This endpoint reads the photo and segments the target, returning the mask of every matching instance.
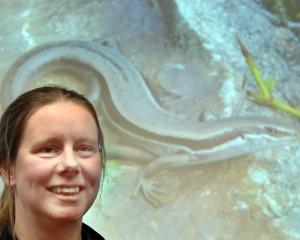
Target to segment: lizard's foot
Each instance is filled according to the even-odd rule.
[[[160,196],[165,193],[159,186],[159,182],[157,181],[146,179],[142,177],[140,177],[136,189],[135,187],[134,195],[137,195],[139,191],[139,189],[147,201],[151,204],[155,206],[157,206],[161,204]]]

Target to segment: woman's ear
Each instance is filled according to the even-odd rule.
[[[2,176],[4,180],[6,185],[12,186],[16,185],[15,184],[14,170],[12,167],[11,170],[9,172],[5,169],[2,167],[0,167],[0,171],[1,175]]]

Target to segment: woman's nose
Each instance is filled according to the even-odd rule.
[[[77,157],[74,152],[73,149],[70,149],[66,148],[60,158],[59,165],[58,163],[58,168],[59,174],[70,177],[79,173],[80,169],[80,166]]]

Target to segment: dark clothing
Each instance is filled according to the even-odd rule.
[[[101,235],[92,229],[92,228],[87,225],[83,223],[82,228],[81,234],[82,236],[82,240],[105,240]]]
[[[90,227],[87,225],[83,223],[82,226],[81,237],[82,235],[82,240],[105,240],[104,238]],[[5,229],[1,235],[1,237],[0,235],[1,240],[12,240],[12,236],[8,229]]]

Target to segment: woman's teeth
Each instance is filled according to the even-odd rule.
[[[54,187],[50,189],[52,192],[59,194],[70,195],[78,194],[80,190],[79,187]]]

